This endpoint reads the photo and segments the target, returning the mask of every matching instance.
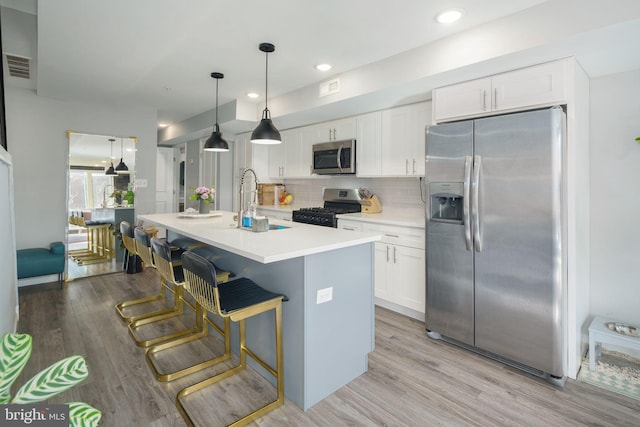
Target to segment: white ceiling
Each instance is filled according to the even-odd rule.
[[[277,48],[269,57],[269,98],[283,94],[447,36],[545,2],[545,0],[402,0],[398,1],[366,0],[244,0],[190,0],[178,2],[174,0],[69,0],[41,1],[29,0],[2,0],[2,5],[37,15],[37,93],[41,96],[92,103],[150,106],[158,109],[158,120],[175,123],[213,108],[215,104],[215,82],[209,77],[212,70],[226,74],[220,82],[219,101],[221,105],[234,99],[246,99],[246,93],[252,91],[264,95],[265,57],[258,49],[259,42],[272,42]],[[438,24],[433,20],[436,13],[453,6],[465,9],[463,20],[448,26]],[[335,67],[327,74],[313,69],[319,62],[329,62]],[[264,98],[254,102],[264,103]]]
[[[640,67],[640,50],[636,47],[640,34],[640,2],[633,0],[606,2],[599,0],[308,0],[182,0],[55,0],[0,0],[2,6],[21,11],[11,15],[14,22],[9,22],[3,12],[3,47],[5,52],[32,57],[35,76],[30,83],[40,96],[98,104],[139,106],[157,109],[159,121],[177,123],[213,109],[215,102],[215,81],[209,77],[214,70],[226,74],[220,82],[219,103],[223,105],[233,100],[248,102],[246,92],[260,92],[255,111],[259,112],[264,102],[265,55],[257,49],[260,42],[273,42],[277,48],[269,57],[269,101],[279,102],[275,97],[296,99],[301,89],[356,70],[377,67],[372,63],[406,52],[426,52],[419,47],[450,39],[456,50],[450,57],[469,57],[469,61],[461,60],[459,66],[472,62],[477,53],[468,51],[470,45],[482,50],[484,43],[510,45],[508,41],[498,38],[483,40],[488,34],[501,35],[501,29],[522,24],[521,36],[529,47],[521,52],[508,52],[511,56],[528,55],[519,65],[575,55],[591,77]],[[461,21],[447,27],[433,21],[436,13],[449,7],[463,8],[466,13]],[[390,76],[380,72],[373,77],[388,80],[391,88],[402,71],[395,68]],[[313,65],[327,61],[335,67],[327,73],[316,71]],[[25,82],[5,75],[5,85],[24,87]],[[451,79],[463,77],[455,72],[448,74]],[[487,22],[496,30],[485,32]],[[510,25],[503,19],[509,15]]]

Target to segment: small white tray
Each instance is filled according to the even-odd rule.
[[[178,218],[207,218],[220,216],[224,215],[222,211],[211,211],[211,212],[203,214],[198,213],[192,214],[186,213],[182,213],[178,214]]]

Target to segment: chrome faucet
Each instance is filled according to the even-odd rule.
[[[106,195],[106,191],[107,187],[112,187],[113,190],[114,188],[115,187],[111,184],[106,184],[103,188],[103,196],[102,207],[105,208],[107,207]]]
[[[237,228],[241,228],[242,224],[242,219],[244,211],[244,180],[245,176],[248,172],[252,173],[255,179],[254,198],[253,200],[255,204],[258,190],[258,180],[257,176],[255,172],[252,168],[246,168],[242,173],[240,181],[239,198],[239,210],[237,218]]]

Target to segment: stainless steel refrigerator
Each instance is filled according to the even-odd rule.
[[[426,186],[428,196],[426,206],[426,327],[431,338],[443,338],[504,359],[551,379],[565,376],[564,318],[565,314],[565,270],[563,264],[563,151],[565,135],[565,116],[561,107],[432,126],[426,131]]]

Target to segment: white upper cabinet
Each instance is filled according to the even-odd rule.
[[[299,128],[289,129],[281,132],[282,142],[283,143],[269,146],[269,176],[272,178],[302,178],[311,176],[312,150],[315,134],[315,126],[308,126]]]
[[[411,175],[418,176],[425,176],[425,143],[426,127],[431,123],[432,115],[432,102],[424,102],[412,105],[411,111],[410,134],[410,152],[412,161],[411,170]]]
[[[382,111],[382,159],[381,176],[419,176],[424,175],[424,153],[425,127],[430,122],[431,112],[429,101],[390,109]]]
[[[410,106],[403,106],[382,111],[382,150],[381,175],[386,176],[392,176],[407,175],[410,169],[409,163],[410,151],[410,130],[409,128],[411,119]]]
[[[315,143],[336,141],[356,138],[356,117],[349,117],[351,118],[342,119],[321,123],[315,126]]]
[[[434,122],[438,123],[491,114],[522,110],[567,103],[567,71],[566,60],[560,60],[479,79],[436,89],[433,92]]]
[[[284,176],[285,152],[285,146],[289,138],[288,133],[291,131],[280,131],[282,141],[280,144],[266,145],[268,152],[268,176],[271,178],[279,178]]]
[[[450,86],[434,89],[432,95],[434,107],[434,122],[440,122],[457,118],[468,117],[482,114],[491,111],[491,78],[486,78],[466,82]]]
[[[361,177],[386,176],[419,176],[424,175],[424,134],[426,125],[430,122],[431,114],[431,102],[422,102],[408,105],[363,115],[357,117],[357,175]]]
[[[310,177],[312,173],[313,160],[312,147],[315,142],[315,126],[305,126],[307,127],[298,128],[299,136],[298,140],[300,145],[299,150],[299,158],[297,172],[297,177]]]
[[[379,176],[381,172],[382,140],[382,132],[381,121],[382,113],[379,111],[358,116],[356,120],[357,124],[356,149],[356,172],[357,176]]]

